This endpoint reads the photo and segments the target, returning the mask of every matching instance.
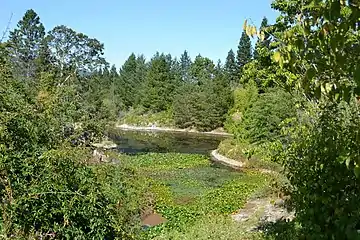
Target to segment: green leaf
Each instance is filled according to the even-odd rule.
[[[279,51],[278,51],[274,53],[273,58],[276,62],[279,62],[281,58],[281,55]]]
[[[359,178],[360,174],[360,166],[356,165],[354,169],[354,173],[357,178]]]

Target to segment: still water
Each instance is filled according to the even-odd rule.
[[[110,132],[108,135],[118,146],[118,151],[124,153],[131,154],[151,152],[163,153],[168,152],[187,153],[202,154],[207,155],[211,150],[216,149],[221,141],[226,138],[226,136],[216,135],[209,135],[198,133],[172,132],[146,131],[134,131],[117,129]]]

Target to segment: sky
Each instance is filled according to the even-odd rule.
[[[251,19],[258,27],[265,15],[272,24],[279,14],[270,8],[271,0],[150,0],[34,0],[0,0],[0,26],[1,32],[5,29],[11,15],[13,13],[10,28],[15,28],[17,23],[28,9],[34,9],[38,14],[47,31],[58,25],[65,25],[77,31],[97,39],[105,45],[105,59],[119,68],[133,51],[136,54],[144,54],[148,60],[158,51],[166,53],[179,57],[186,49],[189,53],[193,60],[197,54],[211,58],[215,63],[219,58],[223,63],[230,48],[236,51],[245,19]]]

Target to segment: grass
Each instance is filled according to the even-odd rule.
[[[155,202],[154,208],[156,212],[161,213],[168,221],[164,224],[152,228],[144,233],[144,239],[207,239],[209,238],[190,238],[196,232],[195,226],[201,226],[205,224],[203,231],[205,237],[208,230],[205,228],[212,229],[219,224],[222,226],[214,232],[215,236],[219,236],[224,232],[228,232],[230,228],[237,229],[238,224],[235,223],[231,224],[231,220],[227,219],[231,213],[236,211],[241,208],[252,195],[260,191],[270,184],[270,178],[266,175],[252,171],[238,172],[221,167],[216,167],[211,164],[207,157],[201,155],[170,153],[151,153],[142,155],[130,156],[121,156],[121,162],[136,169],[141,174],[147,178],[152,193],[154,194]],[[228,239],[239,239],[240,233],[236,233],[233,238],[225,238]],[[182,233],[189,238],[183,238]],[[226,239],[224,238],[213,238],[216,239]],[[174,237],[168,238],[173,235]]]
[[[280,172],[282,168],[279,164],[272,162],[266,155],[266,146],[258,146],[247,144],[249,143],[239,141],[235,139],[230,138],[222,141],[219,145],[218,149],[219,153],[229,158],[246,163],[246,167],[250,169],[264,169],[271,170],[276,172]],[[250,153],[252,153],[249,159]]]

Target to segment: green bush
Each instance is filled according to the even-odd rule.
[[[3,78],[0,77],[0,192],[1,236],[6,239],[12,238],[19,239],[47,239],[51,238],[62,239],[132,239],[138,230],[141,205],[142,200],[141,188],[137,186],[137,177],[130,170],[108,166],[91,167],[87,164],[89,157],[89,149],[83,148],[83,143],[76,147],[69,143],[76,137],[78,129],[69,132],[65,130],[68,122],[74,126],[75,112],[63,112],[66,105],[75,110],[74,105],[71,100],[64,103],[66,94],[59,94],[63,88],[56,91],[46,90],[38,91],[36,99],[30,99],[25,90],[19,90],[16,80]],[[92,131],[91,136],[103,130],[92,122],[85,122],[80,129]]]
[[[241,122],[242,122],[243,118],[243,116],[246,110],[251,107],[258,97],[258,90],[255,84],[256,83],[251,82],[248,84],[244,86],[246,87],[243,87],[235,89],[233,94],[234,96],[234,104],[232,108],[230,110],[227,117],[225,124],[225,129],[234,134],[237,135],[239,131]]]
[[[280,89],[270,89],[266,93],[259,95],[258,99],[254,102],[252,106],[246,110],[240,125],[239,134],[238,138],[247,140],[251,143],[259,143],[274,140],[280,136],[281,124],[285,119],[293,117],[296,115],[295,104],[293,96]]]
[[[359,239],[360,217],[359,193],[360,189],[358,159],[360,158],[359,151],[360,146],[359,137],[359,129],[360,121],[358,103],[353,102],[340,104],[328,103],[323,104],[317,109],[302,113],[301,117],[293,124],[295,127],[288,129],[285,140],[273,157],[285,165],[288,178],[293,187],[291,195],[291,200],[296,211],[297,219],[301,224],[308,239]]]

